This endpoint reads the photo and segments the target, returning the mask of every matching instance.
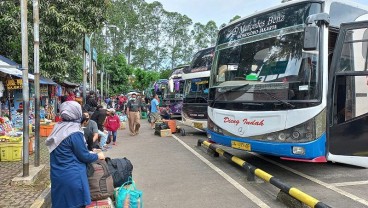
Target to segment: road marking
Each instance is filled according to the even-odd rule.
[[[348,182],[334,183],[330,184],[336,187],[351,186],[359,185],[363,185],[368,184],[368,181],[356,181],[352,182]]]
[[[184,122],[180,120],[179,122],[185,126],[190,127],[201,132],[207,132],[205,130],[199,129],[193,126],[189,126],[185,124],[184,123]]]
[[[273,161],[263,156],[256,153],[251,152],[247,152],[249,153],[260,158],[264,160],[280,167],[289,171],[293,173],[309,180],[327,188],[338,193],[364,205],[368,206],[368,201],[365,200],[350,193],[340,189],[331,184],[326,183],[308,175],[298,171],[286,166],[279,163],[275,161]]]
[[[270,207],[261,200],[240,184],[219,168],[213,164],[197,152],[192,148],[185,143],[177,137],[174,135],[171,136],[174,138],[185,147],[185,148],[191,152],[203,162],[220,175],[236,188],[245,196],[260,207],[263,208],[268,208]]]

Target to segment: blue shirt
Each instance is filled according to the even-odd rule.
[[[157,107],[159,105],[159,101],[158,103],[157,99],[153,99],[151,102],[151,112],[153,113],[157,113],[158,112]]]

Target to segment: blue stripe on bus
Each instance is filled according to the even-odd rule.
[[[325,133],[320,137],[313,141],[304,143],[290,143],[274,142],[254,140],[245,138],[240,138],[222,135],[213,132],[208,130],[208,132],[211,136],[212,141],[222,145],[231,147],[231,141],[245,142],[251,144],[251,151],[254,152],[283,157],[297,158],[310,160],[322,156],[326,156],[326,135]],[[297,155],[292,153],[292,146],[304,147],[306,152],[305,155]]]

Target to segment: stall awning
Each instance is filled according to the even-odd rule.
[[[79,85],[80,84],[73,83],[65,80],[65,81],[62,82],[61,85],[73,87],[78,87]]]
[[[44,77],[40,77],[40,84],[53,85],[57,85],[57,83],[56,83],[52,80]]]
[[[5,57],[0,55],[0,72],[4,72],[3,73],[19,77],[21,78],[22,76],[22,71],[18,69],[19,65],[16,63]],[[30,80],[34,80],[34,75],[33,75],[29,73],[28,76],[28,77]]]

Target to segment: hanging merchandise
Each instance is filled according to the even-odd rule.
[[[4,86],[4,85],[2,81],[0,81],[0,97],[3,97],[3,93],[5,89]]]

